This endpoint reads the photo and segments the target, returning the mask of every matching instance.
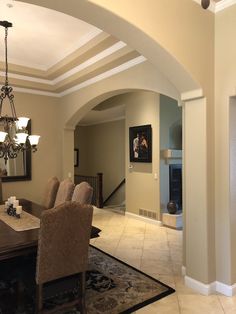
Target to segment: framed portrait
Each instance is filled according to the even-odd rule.
[[[78,167],[79,165],[79,149],[74,149],[74,167]]]
[[[129,142],[130,158],[130,162],[145,162],[147,163],[152,162],[152,132],[151,125],[143,125],[141,126],[130,127],[129,130]]]

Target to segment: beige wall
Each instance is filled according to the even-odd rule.
[[[167,160],[163,157],[162,150],[165,149],[176,148],[172,146],[170,139],[170,127],[176,122],[182,123],[182,108],[177,106],[179,105],[176,100],[170,98],[160,94],[160,119],[159,121],[160,125],[160,205],[162,212],[167,211],[167,204],[169,201],[169,164],[173,163],[178,164],[182,164],[182,159],[171,159]]]
[[[160,209],[159,208],[160,201],[159,192],[159,180],[154,180],[154,173],[157,173],[159,179],[159,95],[151,92],[136,92],[134,93],[127,94],[126,98],[124,102],[126,106],[126,211],[138,214],[140,208],[156,212],[159,220]],[[129,127],[141,125],[145,125],[150,123],[152,127],[152,163],[135,163],[129,161]],[[132,168],[128,168],[131,164]]]
[[[32,134],[39,134],[41,137],[37,152],[32,154],[32,181],[10,182],[3,183],[3,198],[7,198],[11,195],[16,195],[17,197],[26,198],[34,201],[40,203],[42,200],[45,184],[50,176],[54,176],[55,175],[61,178],[62,169],[61,167],[62,161],[61,152],[62,144],[61,142],[62,138],[60,128],[61,130],[60,117],[58,111],[58,101],[56,98],[19,93],[15,93],[15,104],[18,116],[27,116],[31,118],[32,130]]]
[[[103,195],[104,201],[125,177],[125,121],[123,120],[116,121],[99,124],[88,126],[80,126],[76,128],[75,135],[75,147],[78,147],[80,151],[81,163],[81,169],[79,167],[76,173],[86,175],[95,175],[99,172],[103,172]]]
[[[87,127],[79,126],[77,126],[74,133],[74,148],[79,149],[79,163],[78,167],[75,167],[74,170],[74,174],[77,175],[86,175],[89,170],[88,169],[88,158],[91,156],[88,156],[87,149],[89,142],[87,131]],[[92,158],[93,158],[97,157],[93,155]]]

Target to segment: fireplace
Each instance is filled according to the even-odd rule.
[[[179,210],[182,210],[182,164],[173,164],[169,165],[169,199],[176,202],[178,204]]]

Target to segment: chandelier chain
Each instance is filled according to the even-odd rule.
[[[8,56],[7,43],[8,31],[8,27],[5,27],[5,62],[6,66],[5,73],[5,85],[8,86]]]

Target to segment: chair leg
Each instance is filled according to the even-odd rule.
[[[35,313],[37,314],[41,314],[43,310],[43,285],[41,284],[37,285],[36,286],[36,296]]]
[[[80,296],[79,294],[80,302],[80,312],[81,314],[85,314],[87,313],[85,301],[86,282],[86,272],[83,272],[79,274],[79,284]]]

